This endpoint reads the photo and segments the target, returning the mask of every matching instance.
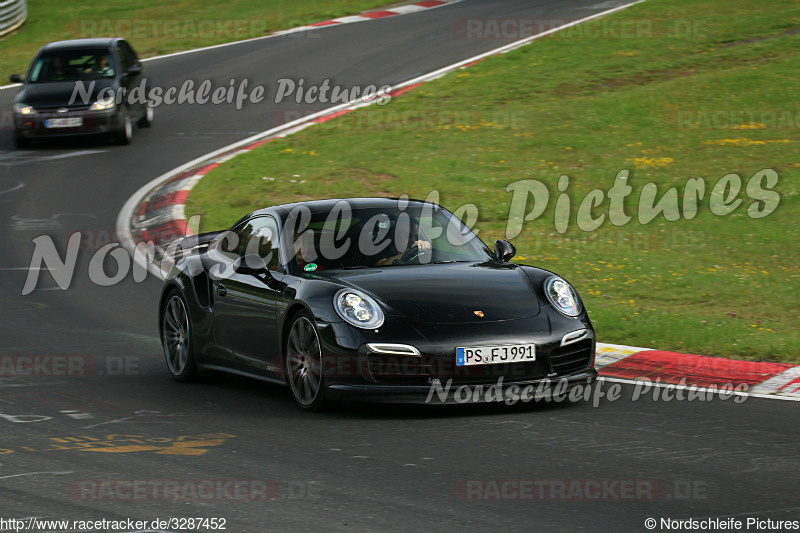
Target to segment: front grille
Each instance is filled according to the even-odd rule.
[[[52,106],[48,107],[42,106],[43,107],[35,106],[34,108],[36,112],[41,113],[52,113],[58,115],[64,115],[66,116],[73,112],[80,112],[89,110],[89,105],[82,104],[78,105],[74,105]],[[58,113],[58,109],[67,109],[68,111],[62,113]]]
[[[587,339],[562,347],[556,348],[551,355],[550,359],[553,371],[558,374],[566,374],[587,368],[591,363],[593,354],[592,349],[593,343],[592,339]]]

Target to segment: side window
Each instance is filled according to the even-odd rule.
[[[123,43],[119,42],[116,46],[120,62],[120,70],[122,74],[126,73],[133,64],[132,59]]]
[[[137,56],[135,52],[132,48],[127,42],[123,42],[122,45],[126,52],[126,54],[130,61],[131,65],[137,64],[139,61]]]
[[[238,228],[224,232],[218,242],[218,251],[222,253],[232,261],[244,254],[245,247],[251,231],[251,224],[249,223]]]
[[[256,254],[262,257],[270,270],[277,270],[279,262],[279,236],[277,222],[270,215],[256,218],[248,222],[241,227],[225,234],[219,243],[219,251],[226,255],[232,260],[248,254]]]
[[[252,221],[251,232],[249,239],[245,247],[245,254],[256,254],[262,257],[267,264],[268,269],[273,270],[278,270],[279,258],[279,236],[278,227],[275,219],[269,216],[256,218]]]

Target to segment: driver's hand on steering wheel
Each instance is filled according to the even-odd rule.
[[[413,245],[417,246],[419,251],[422,252],[427,251],[431,249],[431,244],[429,241],[425,240],[417,240]]]

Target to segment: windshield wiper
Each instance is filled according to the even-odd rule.
[[[440,260],[439,261],[435,261],[431,262],[431,264],[435,264],[454,263],[472,262],[474,261],[469,260]]]
[[[345,266],[341,267],[342,270],[359,269],[363,269],[370,268],[370,267],[363,265],[351,265],[349,266]]]

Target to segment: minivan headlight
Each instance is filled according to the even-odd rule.
[[[29,115],[35,111],[33,107],[27,104],[23,103],[18,103],[13,106],[15,112],[19,113],[23,115]]]

